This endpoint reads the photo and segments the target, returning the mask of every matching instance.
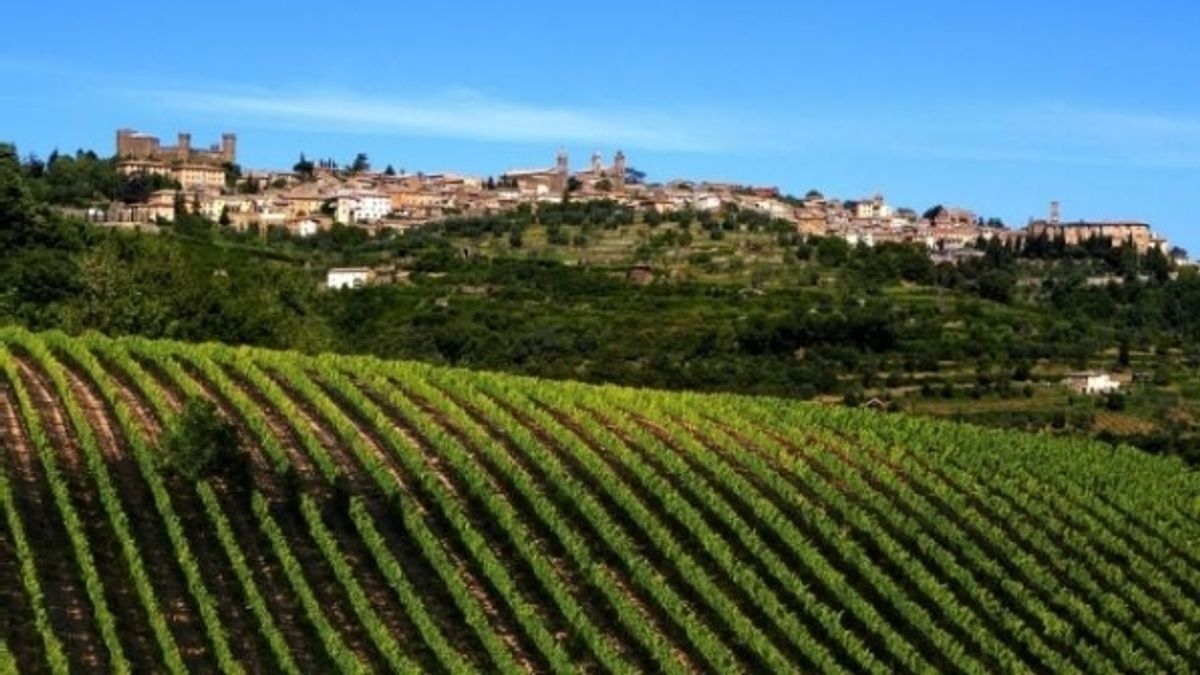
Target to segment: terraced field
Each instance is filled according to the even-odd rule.
[[[1184,672],[1200,670],[1200,477],[1171,462],[1124,449],[765,399],[656,393],[549,382],[352,357],[308,357],[257,350],[0,331],[0,672],[632,672]],[[187,399],[211,399],[239,429],[250,475],[189,481],[161,467],[157,439]]]

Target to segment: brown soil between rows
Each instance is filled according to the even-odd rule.
[[[160,609],[167,620],[186,665],[191,672],[216,672],[217,664],[204,625],[190,593],[172,543],[166,532],[152,494],[132,455],[132,449],[114,421],[114,414],[93,388],[93,384],[69,367],[67,373],[72,394],[79,403],[87,418],[106,460],[144,566],[151,579]]]
[[[17,663],[38,664],[46,663],[42,638],[37,629],[31,598],[27,592],[21,561],[18,556],[16,534],[8,526],[6,513],[0,509],[0,607],[5,608],[0,614],[0,641]],[[28,544],[32,549],[34,544],[30,539],[42,536],[41,530],[32,531],[31,522],[25,522],[17,505],[19,493],[30,488],[23,478],[13,479],[14,472],[11,465],[19,452],[10,431],[0,430],[0,450],[7,456],[0,464],[13,500],[14,516],[20,523]],[[7,386],[3,385],[4,402],[0,423],[7,429],[11,423]],[[43,564],[38,559],[35,563],[39,586],[46,584],[45,571],[47,566],[53,567],[53,563]],[[51,603],[43,596],[42,603],[51,614],[51,623],[56,625],[54,614],[61,609],[56,598],[54,609],[48,608]],[[64,645],[69,658],[79,655],[76,648],[83,645]],[[85,607],[77,607],[73,609],[83,618]],[[55,630],[61,640],[64,632]],[[23,451],[28,454],[28,446]]]
[[[438,669],[435,656],[422,641],[416,628],[410,621],[358,534],[348,514],[346,495],[334,495],[324,503],[323,521],[333,534],[339,548],[370,603],[371,607],[399,644],[412,651],[411,655],[428,671]],[[375,489],[373,483],[364,483],[365,471],[332,437],[300,404],[287,390],[280,390],[297,408],[298,421],[294,421],[252,385],[248,378],[226,365],[226,372],[238,388],[260,407],[260,412],[273,420],[270,426],[278,441],[289,448],[289,453],[304,453],[305,444],[300,441],[299,434],[308,432],[321,437],[316,440],[338,462],[340,471],[347,477],[346,484],[352,493],[366,496],[370,500]]]
[[[376,429],[364,419],[362,413],[349,404],[333,386],[323,380],[319,374],[309,374],[312,380],[343,412],[367,447],[393,472],[401,476],[404,484],[411,486],[407,494],[436,538],[442,543],[444,552],[453,564],[457,574],[489,621],[491,628],[509,649],[517,663],[531,673],[545,668],[539,664],[536,649],[525,640],[512,613],[482,571],[470,563],[474,558],[462,542],[451,523],[436,505],[434,497],[425,490],[417,479],[409,480],[407,469],[393,452],[410,452],[393,446],[393,438],[397,437],[410,448],[419,449],[423,441],[409,429],[393,424],[389,430],[395,437],[385,436],[385,430]],[[454,637],[457,632],[460,639],[468,638],[465,631],[449,631],[447,635]],[[397,533],[392,531],[391,540],[398,540]],[[377,518],[376,522],[381,525],[387,522]]]
[[[269,646],[247,610],[247,601],[215,530],[206,515],[206,510],[194,486],[177,476],[165,475],[165,480],[193,554],[200,568],[205,584],[214,600],[234,658],[250,673],[270,672],[273,659]],[[136,419],[141,431],[150,442],[155,442],[162,428],[162,422],[143,397],[144,393],[134,385],[127,373],[101,359],[101,363],[112,380],[119,398]],[[157,386],[147,380],[142,386]]]
[[[322,648],[319,637],[307,620],[296,596],[253,517],[249,494],[244,488],[216,478],[211,484],[254,579],[254,583],[267,604],[275,624],[288,646],[292,657],[303,672],[331,672],[332,664]],[[175,409],[180,409],[186,399],[184,385],[174,381],[166,371],[147,357],[133,354],[135,360],[165,393]],[[252,443],[244,443],[251,455],[252,483],[257,486],[274,487],[269,477],[270,465]],[[211,390],[203,380],[185,372],[182,377],[188,377],[204,396],[215,403],[225,416],[236,423],[240,420],[231,413],[227,402]],[[246,437],[248,433],[242,425],[238,432]]]
[[[318,472],[280,414],[263,399],[255,399],[235,380],[231,379],[230,384],[258,406],[253,409],[262,415],[275,439],[290,459],[304,463],[296,470],[300,477],[300,485],[289,485],[282,482],[273,474],[262,475],[255,481],[258,486],[271,485],[270,498],[272,516],[284,534],[292,554],[300,563],[309,584],[327,618],[341,636],[347,646],[363,661],[377,670],[385,670],[385,661],[354,612],[350,602],[329,564],[308,531],[299,510],[298,492],[315,488],[325,491]],[[266,455],[260,439],[250,433],[249,413],[235,406],[199,368],[190,364],[185,369],[204,389],[214,394],[223,413],[243,429],[243,442],[260,454]]]
[[[16,360],[24,382],[40,415],[47,434],[56,451],[62,477],[70,490],[71,502],[79,516],[98,573],[104,588],[106,603],[115,620],[125,654],[133,668],[151,671],[161,668],[162,654],[150,631],[145,629],[150,625],[146,611],[132,582],[131,572],[101,501],[98,491],[60,400],[43,373],[23,356],[17,356]]]
[[[670,622],[650,605],[642,594],[634,590],[632,582],[622,570],[613,551],[599,544],[604,538],[578,509],[576,504],[520,446],[510,433],[464,397],[434,382],[429,383],[464,413],[505,451],[504,461],[510,461],[527,476],[535,488],[550,498],[563,523],[568,525],[588,547],[588,556],[607,571],[605,576],[613,581],[621,595],[636,610],[642,621],[660,635],[667,635],[665,626]],[[535,527],[543,541],[558,545],[548,552],[560,573],[576,588],[580,601],[590,617],[614,636],[622,655],[646,671],[658,669],[652,656],[620,622],[619,616],[609,600],[571,565],[562,559],[566,554],[550,529],[536,514],[523,497],[514,494],[515,486],[506,484],[511,502],[523,509],[523,518]],[[483,458],[481,449],[472,444],[466,444],[473,454],[497,476],[504,474],[494,460]],[[679,656],[680,663],[692,670],[696,670],[685,656]],[[675,643],[671,649],[678,655],[684,654],[684,649]],[[398,386],[403,386],[399,381],[392,380]]]
[[[657,549],[641,529],[607,490],[600,486],[582,462],[569,448],[565,447],[535,419],[512,403],[487,392],[482,392],[497,406],[520,423],[552,454],[559,464],[586,487],[611,520],[634,545],[638,550],[651,552]],[[696,660],[700,652],[687,635],[684,628],[660,609],[642,582],[634,579],[630,562],[606,548],[604,554],[611,564],[632,582],[624,587],[636,598],[639,605],[652,611],[655,617],[653,624],[672,642],[677,658],[689,671],[703,671],[702,667]],[[673,566],[654,566],[662,575],[661,581],[692,608],[698,608],[703,601],[695,597]],[[563,427],[583,443],[591,439],[580,437],[572,431]]]

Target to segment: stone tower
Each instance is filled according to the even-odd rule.
[[[191,141],[191,133],[180,132],[177,136],[176,159],[181,162],[186,162],[190,159]]]
[[[556,157],[556,162],[554,184],[555,191],[561,193],[566,191],[569,177],[569,163],[568,156],[565,150],[560,150]]]
[[[130,152],[128,140],[132,133],[132,131],[128,129],[118,129],[116,132],[116,140],[115,153],[118,158],[127,156]]]
[[[222,133],[221,154],[223,161],[231,163],[236,163],[236,134],[232,133]]]
[[[615,154],[613,160],[613,182],[615,187],[619,190],[623,189],[625,185],[626,173],[626,158],[622,150],[618,150]]]
[[[603,171],[602,155],[598,152],[594,152],[591,157],[591,171],[594,176],[599,176]]]

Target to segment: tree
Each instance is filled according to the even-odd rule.
[[[27,157],[24,163],[25,172],[28,177],[35,180],[42,178],[45,174],[47,163],[39,159],[36,154],[30,153]]]
[[[0,144],[0,242],[6,243],[10,239],[20,240],[20,234],[22,230],[31,226],[34,220],[34,201],[27,184],[22,175],[16,148],[7,144]]]
[[[396,171],[392,165],[388,164],[385,169],[383,173],[387,176],[391,177],[396,175]]]
[[[369,171],[370,169],[370,165],[367,154],[362,152],[357,153],[348,170],[350,174],[357,174]]]
[[[297,163],[293,165],[293,171],[299,175],[302,180],[310,180],[314,177],[315,171],[315,166],[313,162],[307,159],[302,152]]]
[[[977,292],[983,298],[999,302],[1007,303],[1011,299],[1016,280],[1012,273],[1002,270],[994,269],[983,272],[980,276],[977,283]]]
[[[240,165],[232,162],[224,162],[222,166],[225,176],[225,185],[227,189],[232,190],[235,188],[242,175],[242,171]]]
[[[244,454],[240,451],[238,434],[234,426],[224,418],[212,402],[201,398],[191,398],[168,424],[159,442],[162,460],[167,468],[190,480],[200,480],[213,475],[235,476],[245,470]]]
[[[596,182],[594,186],[597,191],[604,192],[608,192],[612,190],[612,185],[611,181],[607,178],[602,178]]]
[[[180,189],[179,183],[166,176],[156,174],[137,173],[126,176],[121,176],[118,181],[114,197],[126,204],[146,202],[153,192],[165,189]]]

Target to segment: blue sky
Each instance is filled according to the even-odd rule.
[[[556,149],[565,146],[578,166],[596,149],[608,156],[619,147],[654,181],[683,176],[775,185],[798,194],[812,187],[846,199],[883,191],[893,203],[923,209],[936,203],[966,206],[1018,226],[1059,199],[1066,218],[1143,218],[1193,252],[1200,252],[1194,197],[1200,172],[1200,52],[1194,37],[1200,3],[1190,2],[788,2],[456,2],[233,3],[216,0],[199,12],[182,3],[9,3],[0,48],[0,136],[40,155],[83,147],[111,153],[115,127],[130,126],[171,139],[177,130],[191,130],[194,143],[215,142],[222,130],[236,131],[244,167],[288,167],[301,151],[344,161],[364,150],[376,166],[483,174],[551,164]]]

